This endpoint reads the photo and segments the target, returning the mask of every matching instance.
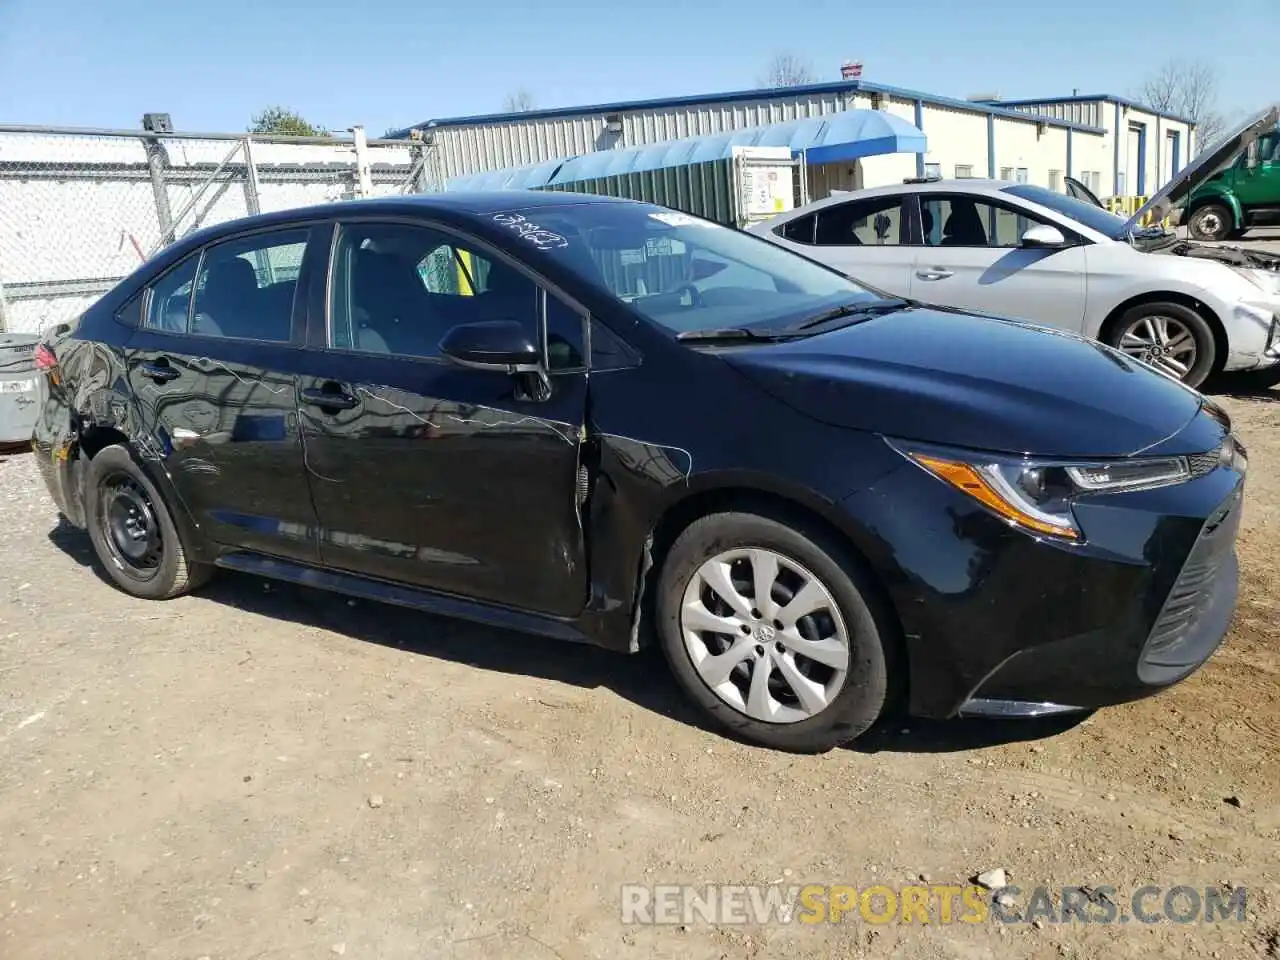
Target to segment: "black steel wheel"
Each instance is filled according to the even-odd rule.
[[[107,574],[118,587],[132,595],[149,599],[167,599],[194,589],[211,574],[211,567],[190,562],[169,509],[155,486],[124,446],[112,445],[98,452],[90,462],[85,479],[85,502],[87,526],[97,556]]]

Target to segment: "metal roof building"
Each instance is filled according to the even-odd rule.
[[[1101,191],[1154,190],[1192,155],[1192,128],[1181,118],[1165,117],[1116,98],[1101,98],[1116,108],[1072,111],[1058,101],[971,101],[933,95],[857,79],[802,86],[624,102],[425,121],[415,127],[428,145],[428,173],[438,187],[465,176],[534,166],[605,151],[624,150],[818,118],[854,110],[879,111],[905,122],[927,138],[926,152],[896,151],[823,162],[809,157],[814,197],[832,189],[875,185],[923,174],[1006,177],[1060,189],[1064,175],[1076,176]],[[1131,130],[1141,133],[1141,150],[1129,144]],[[410,128],[392,136],[410,136]]]
[[[879,111],[853,110],[841,113],[665,142],[653,145],[593,152],[568,158],[454,178],[446,183],[448,189],[534,189],[728,159],[736,146],[787,147],[793,155],[804,155],[810,164],[850,162],[871,156],[895,153],[924,153],[927,141],[919,129],[896,116]]]

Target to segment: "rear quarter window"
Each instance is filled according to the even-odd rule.
[[[788,221],[774,230],[775,234],[793,242],[811,245],[814,243],[816,216],[811,214]]]

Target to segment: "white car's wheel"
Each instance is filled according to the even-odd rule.
[[[1192,387],[1199,387],[1215,368],[1216,348],[1213,332],[1205,318],[1188,307],[1173,302],[1150,302],[1132,307],[1111,324],[1102,339],[1110,345],[1133,357],[1159,369]]]

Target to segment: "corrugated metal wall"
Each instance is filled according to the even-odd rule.
[[[627,198],[655,203],[732,226],[736,225],[736,215],[733,197],[733,160],[727,159],[677,167],[577,182],[545,188],[552,191],[583,193]]]
[[[785,95],[740,102],[714,103],[622,112],[622,135],[607,132],[605,112],[587,113],[576,116],[511,121],[500,123],[435,127],[432,131],[434,175],[440,183],[455,177],[624,146],[631,147],[828,114],[856,108],[867,109],[872,105],[868,93],[846,92]]]
[[[1017,112],[1032,113],[1061,120],[1097,127],[1108,127],[1102,117],[1103,101],[1068,101],[1068,102],[1019,105],[1011,107]]]

